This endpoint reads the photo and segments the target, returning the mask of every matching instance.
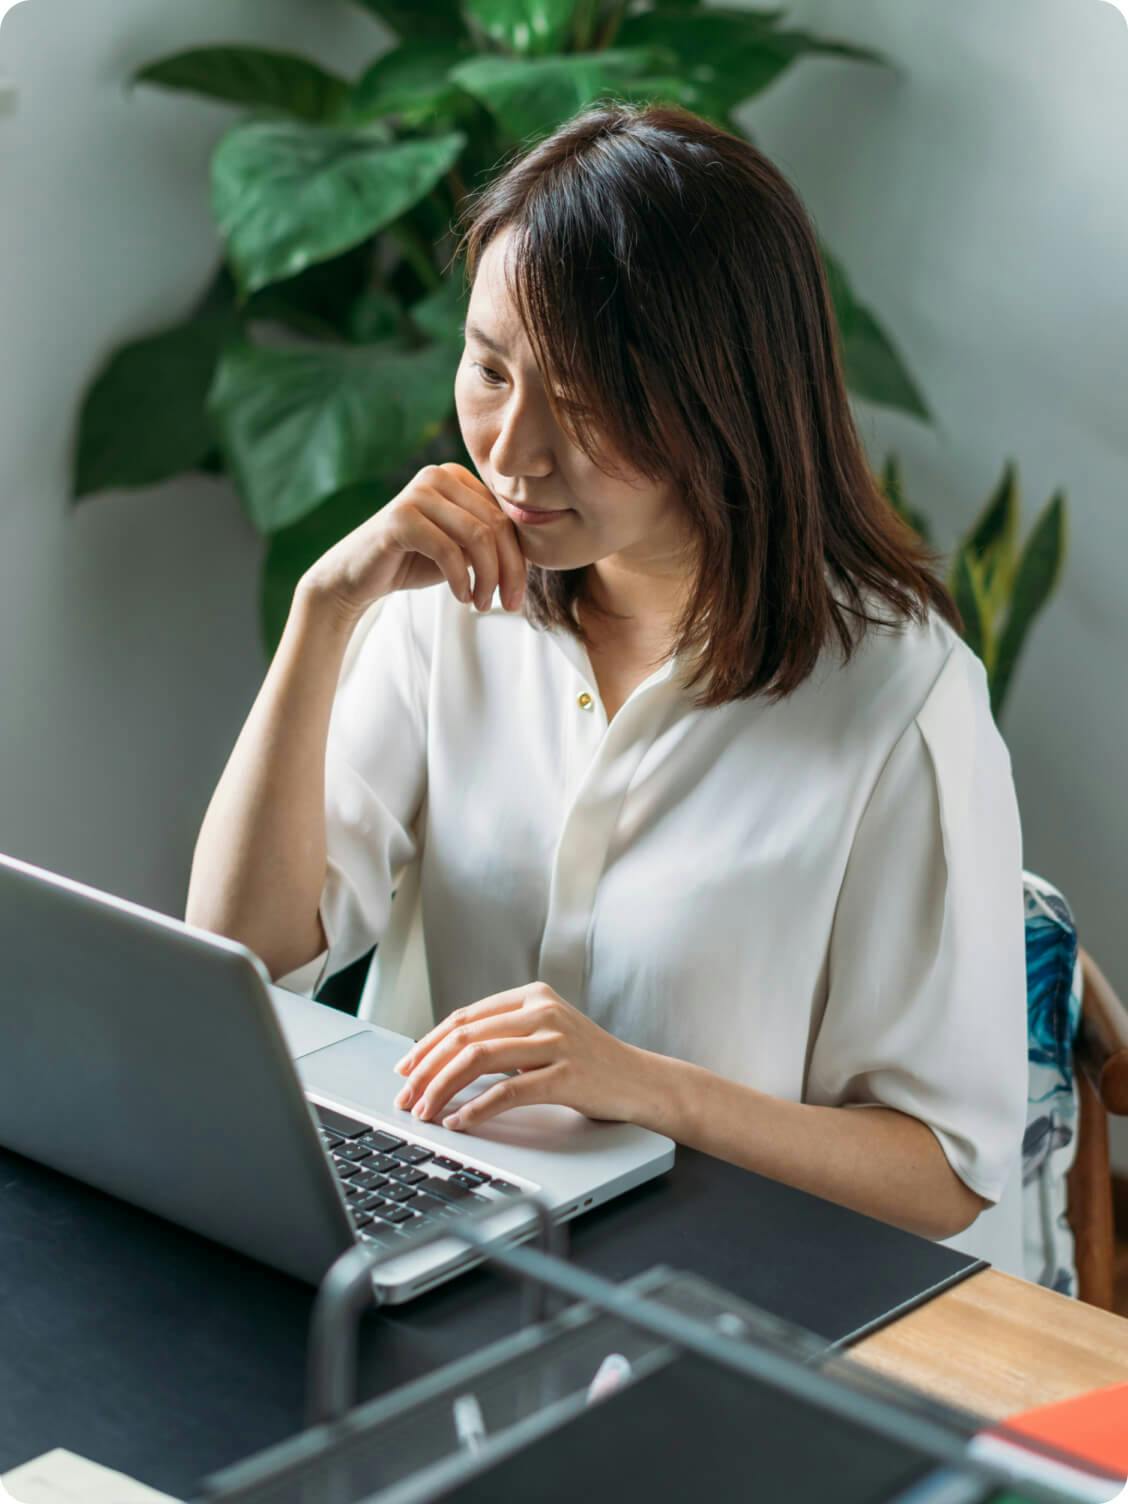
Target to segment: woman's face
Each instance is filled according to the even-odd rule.
[[[529,562],[551,569],[573,569],[606,560],[609,568],[598,571],[611,591],[619,569],[637,575],[674,573],[674,557],[684,544],[684,521],[670,486],[655,484],[633,472],[628,478],[612,478],[596,467],[553,418],[539,371],[503,279],[503,260],[513,240],[504,232],[488,245],[479,262],[467,313],[465,346],[454,384],[460,433],[482,481],[497,497],[539,508],[565,510],[565,515],[543,526],[518,522],[509,512]],[[619,470],[623,464],[614,454],[605,462]]]

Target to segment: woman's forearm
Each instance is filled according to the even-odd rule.
[[[341,616],[328,601],[299,582],[278,648],[206,811],[194,850],[185,915],[189,924],[242,941],[260,956],[272,978],[282,975],[313,958],[326,944],[318,903],[327,867],[324,801],[327,732],[338,677],[355,622]]]
[[[631,1094],[636,1100],[630,1119],[684,1144],[929,1238],[947,1238],[967,1227],[989,1202],[972,1191],[953,1171],[936,1136],[924,1122],[886,1106],[826,1107],[781,1100],[685,1061],[638,1049]]]

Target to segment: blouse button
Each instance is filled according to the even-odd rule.
[[[580,707],[586,710],[590,710],[593,706],[593,699],[591,695],[585,691],[580,694],[577,698],[577,702]]]

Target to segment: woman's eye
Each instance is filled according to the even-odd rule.
[[[573,415],[590,415],[591,410],[587,405],[571,400],[564,393],[556,393],[554,398],[563,410]],[[485,384],[489,387],[495,387],[499,384],[504,384],[504,378],[500,377],[496,372],[479,362],[471,362],[471,368],[477,370]]]

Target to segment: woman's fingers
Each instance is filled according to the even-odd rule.
[[[405,1085],[395,1100],[395,1105],[405,1109],[413,1107],[419,1100],[425,1087],[443,1067],[463,1051],[489,1040],[527,1036],[537,1028],[537,1020],[525,1010],[509,1009],[454,1027],[417,1059]]]
[[[467,1046],[434,1075],[423,1091],[413,1112],[423,1122],[440,1114],[450,1099],[481,1076],[509,1070],[531,1070],[552,1063],[554,1058],[551,1042],[536,1035],[525,1038],[485,1041]]]
[[[479,478],[454,461],[436,467],[435,484],[439,492],[484,523],[486,533],[477,540],[476,551],[472,548],[475,570],[476,595],[483,610],[497,586],[501,586],[503,602],[508,602],[515,592],[525,589],[527,564],[516,528],[502,508],[500,503]]]
[[[561,1063],[555,1061],[551,1064],[533,1069],[495,1084],[454,1113],[442,1119],[442,1126],[460,1131],[475,1128],[488,1119],[515,1106],[557,1102]]]
[[[493,995],[453,1012],[426,1034],[395,1064],[394,1069],[402,1075],[409,1075],[414,1067],[433,1046],[455,1029],[475,1021],[520,1008],[524,1002],[529,988],[524,986]]]

